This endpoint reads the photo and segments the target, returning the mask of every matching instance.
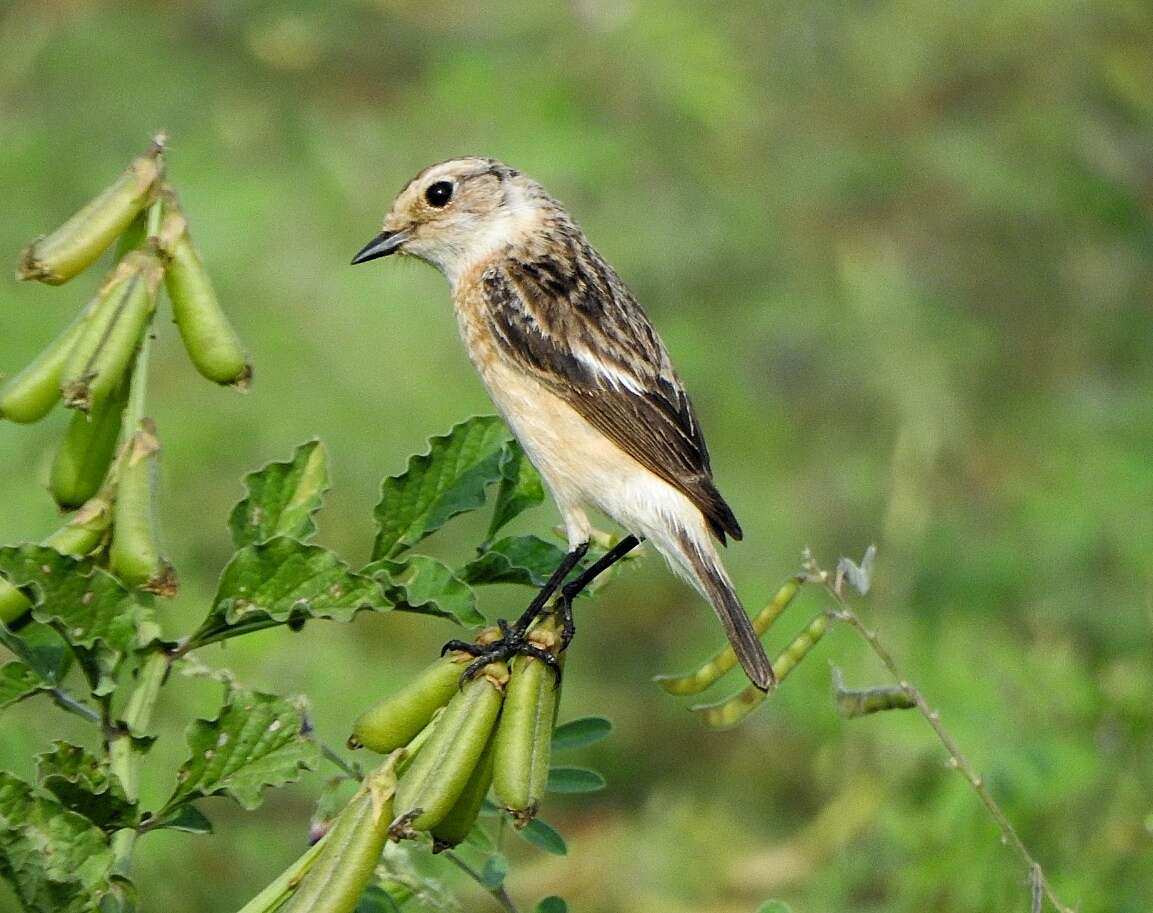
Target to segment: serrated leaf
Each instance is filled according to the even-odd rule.
[[[34,603],[33,616],[36,620],[53,626],[70,644],[84,668],[95,693],[106,694],[114,687],[113,677],[120,662],[135,645],[137,625],[149,613],[117,579],[100,568],[61,554],[49,547],[26,544],[0,548],[0,572],[12,583],[29,593]]]
[[[542,587],[567,554],[561,548],[534,535],[505,537],[496,542],[460,570],[460,577],[473,585],[501,583],[521,584]]]
[[[4,708],[50,688],[27,664],[19,661],[11,661],[0,667],[0,709]]]
[[[162,820],[149,821],[149,830],[157,830],[166,829],[195,834],[212,834],[214,831],[212,823],[194,804],[189,803],[180,807],[172,814]]]
[[[545,494],[542,479],[514,438],[507,444],[500,461],[500,483],[486,540],[490,540],[509,522],[525,510],[543,502]]]
[[[281,536],[307,541],[316,530],[315,515],[322,505],[324,495],[330,486],[326,450],[318,440],[312,440],[298,447],[290,460],[270,463],[245,477],[247,495],[233,508],[228,523],[236,548],[262,542]]]
[[[547,790],[552,793],[565,794],[578,794],[594,792],[604,789],[607,784],[604,776],[595,770],[578,767],[553,767],[548,771]]]
[[[18,634],[0,622],[0,644],[9,649],[41,682],[47,688],[56,687],[62,682],[70,666],[71,654],[68,644],[56,631],[46,625],[36,623],[25,626]]]
[[[535,818],[517,832],[528,842],[550,854],[563,856],[567,854],[567,846],[562,836],[552,827],[539,818]]]
[[[507,858],[497,852],[487,858],[481,870],[480,877],[481,884],[490,891],[497,889],[502,885],[509,870],[509,864]]]
[[[53,750],[37,756],[37,781],[41,788],[53,794],[66,808],[83,816],[106,831],[136,825],[138,818],[137,805],[129,800],[121,783],[111,771],[107,762],[98,758],[82,747],[58,740],[53,743]]]
[[[404,473],[384,479],[381,498],[375,510],[378,531],[372,555],[373,559],[393,558],[441,527],[454,516],[484,505],[487,485],[502,478],[501,465],[510,435],[504,423],[497,416],[478,416],[456,425],[448,434],[430,439],[428,452],[411,457]]]
[[[485,619],[477,608],[475,594],[471,587],[442,562],[429,556],[413,554],[402,560],[379,559],[362,570],[362,574],[376,580],[397,610],[410,611],[450,618],[468,626],[484,625]]]
[[[586,716],[569,721],[555,728],[552,738],[552,751],[560,751],[579,748],[592,744],[607,737],[613,731],[613,724],[609,719],[597,716]]]
[[[534,913],[567,913],[568,909],[567,903],[563,898],[554,895],[543,898],[536,906]]]
[[[191,755],[182,765],[177,776],[178,785],[159,816],[165,817],[180,806],[201,797],[220,795],[229,796],[247,810],[259,806],[263,788],[281,786],[299,779],[302,769],[311,769],[320,757],[319,747],[307,736],[304,711],[295,703],[275,695],[236,689],[231,692],[216,719],[194,721],[186,736]]]
[[[89,913],[98,908],[100,898],[111,890],[108,878],[112,857],[107,835],[85,818],[67,809],[52,796],[35,788],[9,773],[0,771],[0,873],[9,881],[27,913]]]
[[[246,546],[235,553],[222,574],[212,611],[191,639],[196,645],[276,624],[302,622],[310,618],[325,618],[348,622],[360,610],[385,610],[392,607],[378,585],[368,577],[355,573],[333,553],[326,549],[282,536],[264,543]]]

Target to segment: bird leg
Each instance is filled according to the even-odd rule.
[[[551,576],[519,618],[510,626],[506,620],[500,618],[497,623],[501,633],[500,638],[488,644],[479,644],[458,640],[451,640],[442,647],[441,655],[451,650],[465,652],[477,658],[466,667],[461,681],[469,680],[482,668],[490,662],[506,660],[517,654],[531,655],[546,663],[559,678],[559,666],[554,655],[528,642],[526,634],[530,625],[542,612],[549,599],[557,592],[566,577],[588,551],[589,544],[586,540],[567,553]]]
[[[591,544],[586,540],[567,553],[551,576],[513,626],[513,630],[524,633],[532,622],[539,616],[547,602],[562,585],[569,572],[575,567],[585,555]]]
[[[551,597],[556,595],[562,626],[560,646],[561,651],[567,648],[575,633],[572,604],[576,597],[599,576],[639,545],[641,539],[629,533],[600,558],[570,582],[564,583],[565,578],[587,553],[590,544],[586,541],[568,553],[519,618],[511,626],[504,618],[497,621],[501,637],[487,644],[472,643],[460,640],[449,641],[442,649],[442,655],[450,650],[462,651],[475,657],[462,674],[462,682],[471,679],[486,665],[492,662],[506,660],[516,655],[532,656],[544,662],[560,680],[560,668],[556,656],[529,641],[527,634],[529,627],[540,615]]]
[[[590,583],[639,545],[641,540],[635,535],[629,534],[617,543],[599,559],[573,580],[561,586],[558,601],[562,623],[561,650],[566,649],[575,634],[575,625],[573,615],[573,601]]]

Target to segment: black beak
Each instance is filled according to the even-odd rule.
[[[358,252],[351,261],[351,265],[355,265],[395,253],[408,238],[403,231],[382,231]]]

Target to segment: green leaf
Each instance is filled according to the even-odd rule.
[[[543,898],[536,906],[534,913],[567,913],[568,909],[567,903],[563,898],[554,895]]]
[[[56,687],[62,682],[70,666],[71,654],[68,645],[54,629],[42,624],[28,624],[18,635],[0,622],[0,643],[11,651],[46,688]]]
[[[507,445],[500,462],[500,482],[491,522],[485,539],[489,541],[509,522],[525,510],[543,502],[545,494],[542,479],[514,438]]]
[[[506,426],[497,416],[478,416],[456,425],[448,434],[430,439],[428,453],[411,457],[405,472],[385,479],[382,485],[381,499],[375,509],[378,531],[372,555],[373,559],[394,557],[435,531],[456,515],[476,509],[484,504],[487,485],[503,478],[501,468],[509,436]]]
[[[548,771],[547,790],[552,793],[575,794],[594,792],[604,789],[606,785],[606,781],[603,775],[594,770],[578,767],[553,767]]]
[[[135,645],[137,625],[148,612],[117,579],[103,570],[60,553],[49,547],[26,544],[0,548],[0,570],[10,582],[30,593],[34,603],[33,616],[37,621],[52,625],[71,646],[84,667],[95,694],[107,694],[114,686],[113,676],[120,662]]]
[[[180,806],[204,796],[227,795],[248,810],[260,805],[262,789],[297,781],[302,769],[311,769],[320,757],[319,747],[308,735],[304,711],[298,704],[275,695],[235,689],[228,696],[216,720],[195,720],[186,737],[191,754],[178,771],[176,788],[158,817],[165,817]]]
[[[298,447],[289,461],[273,462],[245,477],[248,494],[234,507],[228,522],[236,548],[267,541],[280,535],[306,542],[316,530],[314,518],[329,487],[329,479],[326,450],[318,440],[312,440]]]
[[[27,664],[19,661],[11,661],[0,667],[0,709],[9,706],[35,694],[50,688]]]
[[[310,618],[325,618],[348,622],[360,610],[385,610],[391,607],[376,583],[367,577],[354,573],[333,552],[286,537],[279,537],[264,543],[246,546],[236,552],[223,572],[211,613],[190,640],[198,645],[283,623],[301,623]]]
[[[114,830],[135,825],[139,818],[136,804],[129,800],[120,781],[111,771],[106,761],[98,758],[82,747],[58,740],[53,743],[53,750],[37,756],[37,781],[42,788],[51,793],[67,808],[83,816],[105,830]]]
[[[757,909],[756,913],[792,913],[792,908],[786,903],[778,899],[770,899],[760,905]]]
[[[484,625],[485,619],[477,608],[475,595],[471,587],[442,562],[429,556],[413,554],[400,561],[381,559],[372,563],[362,570],[362,574],[371,577],[381,585],[385,595],[398,610],[410,611],[450,618],[468,626]]]
[[[513,583],[539,587],[545,583],[567,554],[558,546],[532,535],[502,538],[463,567],[460,572],[462,579],[471,584]]]
[[[487,857],[480,874],[480,881],[485,888],[491,891],[502,886],[509,869],[508,859],[499,853]]]
[[[107,836],[87,819],[67,809],[54,797],[35,788],[9,773],[0,771],[0,873],[9,881],[27,913],[89,913],[98,908],[100,898],[112,890],[108,879],[112,858]]]
[[[149,830],[169,829],[194,834],[212,834],[214,829],[210,820],[193,804],[189,803],[181,806],[175,812],[163,819],[149,821]]]
[[[559,751],[583,747],[601,740],[608,736],[613,731],[613,724],[609,719],[597,716],[588,716],[569,721],[557,727],[552,735],[552,750]]]
[[[534,818],[518,832],[525,840],[542,850],[554,855],[567,855],[567,846],[562,836],[552,827],[539,818]]]

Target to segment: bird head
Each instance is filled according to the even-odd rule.
[[[359,251],[352,261],[354,265],[395,253],[414,256],[434,265],[452,280],[471,265],[506,246],[536,211],[539,187],[511,168],[493,159],[467,157],[445,161],[426,168],[410,181],[398,195],[384,220],[381,232]]]

